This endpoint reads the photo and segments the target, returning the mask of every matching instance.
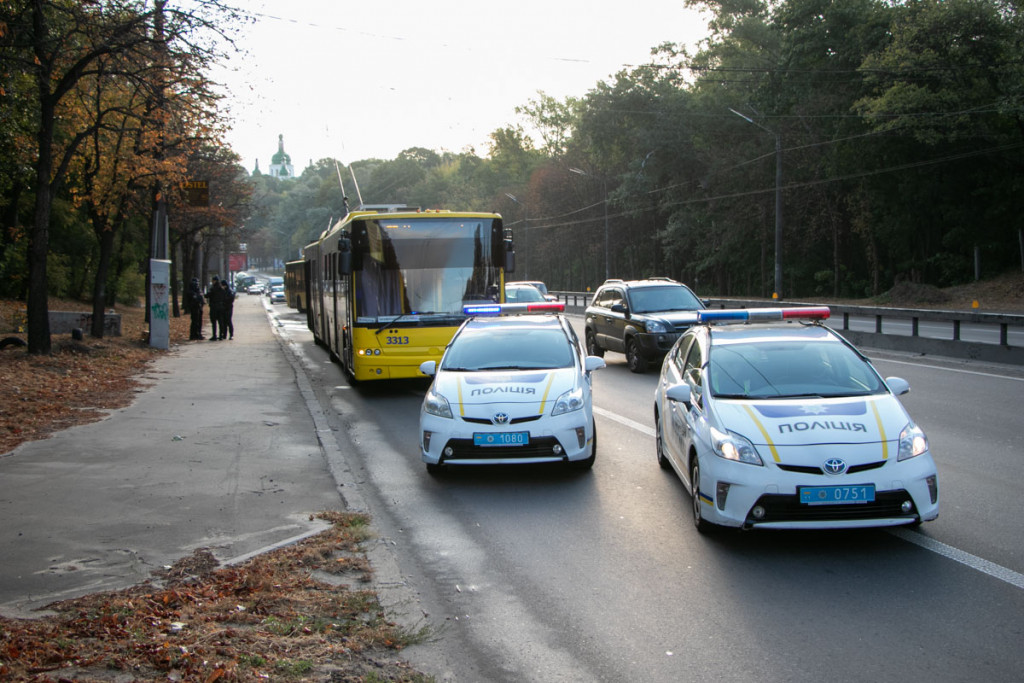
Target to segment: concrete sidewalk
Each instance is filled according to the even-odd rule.
[[[198,548],[208,548],[220,561],[235,559],[325,527],[309,516],[323,509],[346,509],[319,443],[313,420],[281,343],[268,321],[266,297],[240,295],[234,307],[234,340],[210,341],[208,319],[203,330],[208,339],[175,346],[144,375],[146,387],[130,407],[115,411],[101,422],[65,430],[46,440],[24,444],[0,462],[0,614],[22,617],[56,600],[133,585]]]

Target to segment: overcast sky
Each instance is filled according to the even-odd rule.
[[[504,126],[524,123],[514,112],[542,92],[559,99],[583,94],[624,67],[649,62],[651,48],[667,41],[692,44],[706,35],[706,23],[680,0],[524,0],[511,3],[475,0],[249,0],[241,6],[260,16],[257,24],[245,30],[242,44],[248,53],[230,62],[231,71],[214,70],[214,78],[226,84],[234,129],[227,140],[251,172],[258,158],[260,170],[267,172],[280,133],[298,174],[312,161],[331,156],[347,163],[371,157],[391,159],[404,149],[415,147],[459,152],[470,146],[484,157],[489,133]]]

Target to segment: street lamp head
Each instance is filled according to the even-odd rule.
[[[567,170],[572,173],[580,175],[587,176],[592,175],[587,172],[581,169],[573,167],[571,167]]]
[[[505,193],[505,196],[512,200],[512,201],[516,203],[520,203],[518,199],[513,195],[509,193]]]

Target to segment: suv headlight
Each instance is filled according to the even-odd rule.
[[[649,333],[660,334],[669,332],[668,326],[664,322],[656,320],[646,321],[645,329]]]
[[[730,432],[723,432],[711,426],[710,433],[713,449],[716,455],[725,459],[754,465],[763,466],[763,463],[754,446],[749,440],[737,434]]]
[[[558,397],[550,415],[555,416],[579,410],[583,408],[584,404],[584,393],[582,387],[578,387],[565,392]]]
[[[424,397],[423,409],[426,413],[444,418],[454,419],[449,403],[446,398],[435,391],[432,385]]]
[[[928,450],[929,446],[927,438],[923,431],[911,421],[902,431],[899,438],[898,461],[912,458],[922,454]]]

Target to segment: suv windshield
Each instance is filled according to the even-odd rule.
[[[631,311],[635,313],[648,313],[662,311],[689,310],[704,309],[703,305],[687,287],[667,285],[666,286],[634,288],[630,291]]]

